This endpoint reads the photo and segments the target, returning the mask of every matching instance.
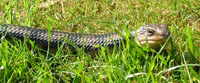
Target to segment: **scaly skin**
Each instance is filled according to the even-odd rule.
[[[58,46],[56,45],[63,43],[65,40],[65,46],[70,46],[72,45],[67,43],[71,42],[78,46],[78,47],[82,47],[84,46],[86,50],[93,50],[98,48],[94,47],[96,45],[111,47],[115,45],[121,43],[119,42],[124,40],[119,34],[115,33],[97,34],[90,34],[74,33],[68,32],[54,31],[50,31],[50,46],[53,47]],[[146,45],[146,39],[148,40],[150,47],[155,48],[159,47],[158,46],[158,45],[162,45],[165,40],[169,37],[170,33],[167,26],[162,24],[150,24],[140,27],[137,31],[136,30],[137,34],[135,34],[135,30],[131,30],[130,32],[137,42],[143,46]],[[22,26],[18,26],[7,24],[1,24],[0,27],[0,36],[6,35],[4,36],[9,37],[13,37],[22,40],[25,38],[29,38],[30,40],[34,41],[40,45],[48,45],[48,31],[43,29],[39,29],[28,27]],[[124,35],[126,34],[124,33],[123,33]]]

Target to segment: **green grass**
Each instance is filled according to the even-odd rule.
[[[169,50],[161,49],[157,52],[145,47],[142,48],[138,47],[132,39],[127,39],[127,44],[109,51],[107,48],[102,48],[95,54],[84,53],[81,48],[75,56],[70,50],[61,47],[53,54],[50,48],[46,53],[31,41],[27,40],[23,42],[19,41],[13,41],[13,44],[5,39],[1,39],[0,50],[0,82],[78,82],[187,82],[200,82],[200,73],[199,69],[200,53],[200,11],[200,0],[138,0],[134,1],[130,0],[86,0],[56,0],[59,2],[45,6],[44,7],[45,0],[2,0],[0,4],[0,24],[10,24],[27,26],[31,26],[48,29],[49,30],[60,30],[70,32],[100,33],[112,32],[116,30],[124,30],[137,28],[145,24],[160,23],[169,25],[172,38],[168,40],[171,44],[171,48]],[[30,41],[30,47],[25,43]]]

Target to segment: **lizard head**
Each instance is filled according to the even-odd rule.
[[[135,38],[136,42],[140,44],[142,46],[146,46],[148,44],[150,48],[158,49],[159,48],[164,44],[169,37],[170,36],[170,32],[167,25],[161,24],[149,24],[142,26],[136,30],[136,34],[135,31],[131,33]]]

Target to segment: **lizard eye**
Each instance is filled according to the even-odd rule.
[[[153,31],[149,30],[148,33],[153,33]]]
[[[155,31],[151,29],[150,28],[147,32],[147,34],[151,36],[152,35],[153,35]]]

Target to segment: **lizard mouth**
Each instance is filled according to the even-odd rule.
[[[162,36],[152,36],[150,37],[137,37],[135,38],[136,42],[142,46],[147,46],[147,45],[151,48],[152,48],[156,49],[161,47],[165,42],[165,41],[168,39]]]

